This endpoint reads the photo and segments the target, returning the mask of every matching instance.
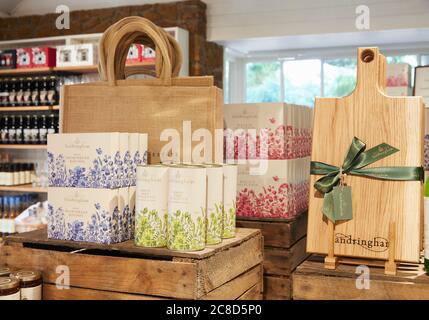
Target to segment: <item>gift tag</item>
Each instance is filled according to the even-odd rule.
[[[334,206],[333,201],[332,192],[331,192],[324,194],[324,199],[322,211],[325,216],[331,221],[335,223],[334,210]]]
[[[333,212],[334,220],[352,220],[352,207],[351,186],[338,186],[333,188],[332,192],[333,204]]]

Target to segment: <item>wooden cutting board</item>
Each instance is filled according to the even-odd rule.
[[[421,97],[389,97],[384,94],[385,60],[376,48],[359,48],[358,53],[357,82],[355,90],[348,96],[340,98],[316,98],[314,112],[314,124],[312,154],[311,160],[322,162],[340,167],[354,136],[365,142],[368,149],[384,142],[400,150],[396,153],[374,163],[367,167],[398,166],[423,166],[424,109]],[[334,229],[334,255],[388,260],[389,224],[393,221],[396,225],[395,260],[400,261],[418,262],[421,247],[423,207],[423,183],[416,181],[384,181],[370,178],[348,175],[345,180],[346,184],[352,187],[353,220],[336,222]],[[307,252],[327,254],[329,244],[333,242],[329,235],[328,221],[322,214],[323,195],[314,188],[314,184],[321,176],[311,175],[310,190],[307,247]]]

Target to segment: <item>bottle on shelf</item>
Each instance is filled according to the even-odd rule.
[[[23,116],[21,115],[17,115],[16,118],[16,129],[15,127],[16,135],[16,142],[17,144],[21,144],[24,143],[24,137]]]
[[[31,106],[32,104],[32,79],[31,77],[27,77],[25,80],[24,90],[23,97],[23,105],[26,106]]]
[[[24,104],[23,96],[24,94],[24,78],[19,78],[18,80],[17,78],[16,89],[16,106],[23,106]]]
[[[47,92],[47,105],[52,106],[56,105],[58,102],[58,93],[57,88],[58,80],[56,76],[50,76],[49,79],[47,87],[48,91]]]
[[[16,90],[17,82],[16,78],[12,78],[9,84],[9,97],[8,106],[15,106],[16,104]]]
[[[24,130],[23,128],[23,143],[26,144],[31,144],[32,140],[31,121],[31,117],[30,115],[26,115],[24,118],[23,123]]]
[[[0,107],[2,107],[6,106],[8,98],[8,94],[6,86],[6,79],[0,79]]]
[[[39,98],[40,96],[39,104],[43,106],[48,104],[47,97],[48,99],[48,82],[47,77],[42,77],[39,87]]]
[[[6,144],[9,143],[8,129],[9,121],[9,117],[6,115],[2,117],[2,122],[0,132],[1,139],[0,139],[2,144]]]
[[[39,144],[39,138],[38,121],[38,117],[37,115],[33,115],[31,118],[31,124],[30,122],[31,132],[31,144]]]
[[[11,144],[15,144],[16,142],[16,129],[15,125],[16,125],[15,121],[15,117],[16,116],[12,115],[10,116],[9,117],[8,134],[8,143]]]
[[[31,102],[33,106],[38,106],[40,103],[39,83],[39,78],[37,77],[36,77],[32,79],[31,83],[32,89],[31,98]]]
[[[48,133],[46,121],[46,117],[47,116],[43,115],[39,117],[38,125],[39,131],[39,143],[42,144],[47,144],[47,135]]]
[[[56,128],[55,115],[56,114],[52,113],[49,115],[48,124],[47,134],[52,134],[56,133]]]

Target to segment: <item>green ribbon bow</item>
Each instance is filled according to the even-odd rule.
[[[331,192],[335,187],[339,185],[341,179],[344,174],[374,178],[385,180],[404,181],[424,181],[424,171],[422,167],[387,167],[363,168],[375,162],[399,151],[399,150],[385,143],[382,143],[366,151],[366,145],[359,139],[354,137],[345,158],[341,168],[321,162],[315,161],[311,162],[310,174],[315,175],[324,175],[314,183],[314,187],[319,191],[324,194],[324,208],[334,208],[333,199]],[[335,219],[328,217],[335,222]],[[334,211],[334,217],[336,216]]]

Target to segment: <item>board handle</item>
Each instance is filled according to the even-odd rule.
[[[379,53],[379,49],[375,47],[365,47],[358,49],[357,62],[357,82],[356,86],[355,93],[364,93],[375,90],[381,93],[384,93],[385,69],[385,60],[384,56]]]

